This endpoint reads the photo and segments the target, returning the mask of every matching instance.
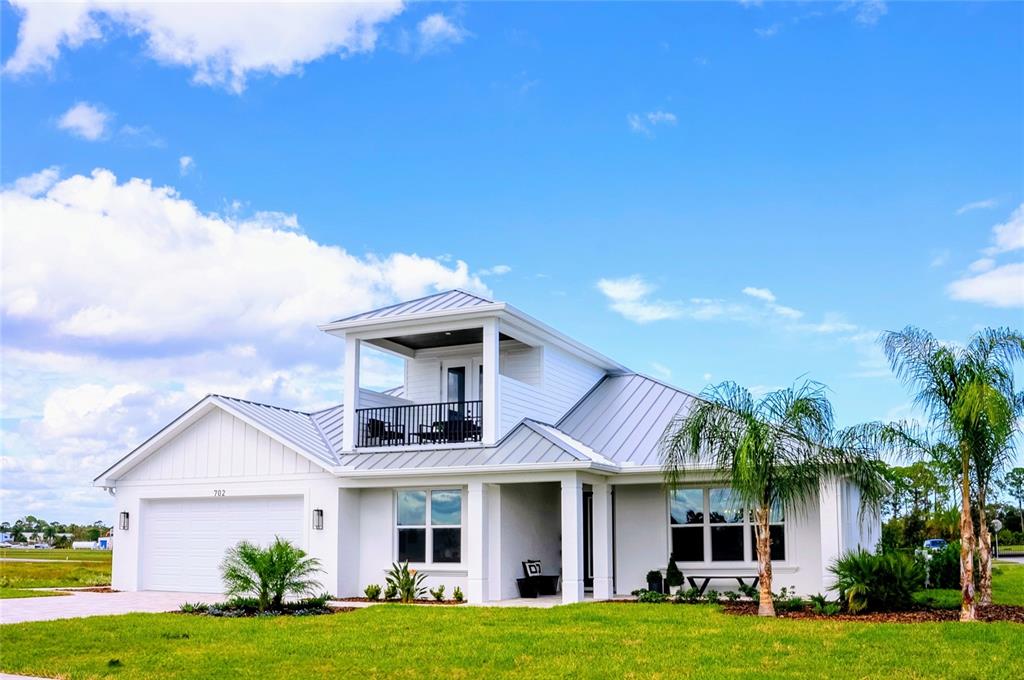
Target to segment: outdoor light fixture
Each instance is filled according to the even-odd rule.
[[[119,513],[119,526],[121,530],[126,531],[129,529],[129,514],[126,510]]]
[[[313,530],[323,530],[323,509],[313,509]]]

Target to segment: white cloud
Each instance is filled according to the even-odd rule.
[[[632,132],[645,135],[650,137],[653,136],[653,128],[660,126],[673,126],[677,124],[677,117],[674,113],[659,110],[641,114],[632,113],[627,116],[627,122]]]
[[[663,380],[670,380],[672,376],[672,371],[668,366],[656,361],[651,361],[650,365],[655,375]]]
[[[992,227],[992,245],[982,250],[985,256],[974,261],[968,267],[969,274],[949,284],[947,291],[952,299],[999,307],[1024,307],[1024,262],[1013,262],[999,265],[995,256],[1024,249],[1024,204],[1020,204],[1011,214],[1008,220]]]
[[[111,118],[110,114],[87,102],[79,102],[66,111],[57,121],[57,127],[75,136],[91,141],[99,140],[107,135],[107,125]]]
[[[803,316],[803,312],[794,308],[782,305],[775,304],[771,304],[767,306],[775,313],[780,316],[790,319],[798,319]]]
[[[776,297],[769,289],[763,288],[751,287],[747,286],[742,291],[743,294],[769,302],[775,302]]]
[[[190,156],[185,156],[179,157],[179,172],[182,177],[189,174],[195,169],[195,160]]]
[[[883,0],[849,0],[838,7],[842,11],[852,11],[853,13],[855,22],[864,26],[873,26],[877,24],[881,18],[887,14],[888,10],[887,3]]]
[[[504,264],[500,264],[492,267],[483,269],[478,272],[478,276],[501,276],[513,271],[510,266]]]
[[[997,201],[991,198],[965,204],[958,208],[955,212],[956,215],[962,215],[969,212],[981,209],[990,209],[997,206]]]
[[[768,38],[773,37],[779,33],[782,27],[781,23],[774,23],[774,24],[764,27],[755,28],[754,31],[760,38]]]
[[[4,338],[0,351],[0,409],[4,414],[3,506],[11,512],[34,511],[67,520],[97,519],[79,515],[110,508],[110,499],[88,486],[92,477],[205,394],[215,392],[300,408],[320,408],[341,401],[341,347],[336,339],[318,331],[314,325],[365,309],[455,286],[490,293],[466,263],[403,253],[357,256],[339,247],[318,243],[302,233],[297,216],[265,210],[248,217],[207,214],[172,190],[137,178],[121,182],[104,169],[62,180],[54,167],[4,186],[0,198],[3,249],[3,283],[0,300]],[[393,387],[402,378],[393,361],[366,353],[363,386],[380,388]]]
[[[442,13],[435,13],[426,17],[417,24],[417,33],[420,53],[428,53],[438,51],[450,45],[460,44],[470,34],[466,29],[454,22]]]
[[[949,250],[945,249],[934,253],[929,263],[930,268],[936,268],[941,267],[948,263],[951,254]]]
[[[2,69],[6,74],[18,75],[36,71],[50,72],[63,49],[72,50],[120,30],[145,37],[148,56],[161,63],[191,68],[194,82],[242,91],[250,74],[267,73],[279,76],[295,73],[305,65],[330,54],[346,55],[374,50],[378,27],[400,13],[404,7],[398,0],[366,3],[306,3],[190,2],[185,8],[179,3],[145,3],[96,0],[80,3],[39,3],[26,0],[10,0],[20,15],[17,47]]]
[[[681,306],[677,303],[659,300],[651,300],[648,296],[657,289],[638,275],[616,279],[602,279],[597,282],[598,289],[608,298],[610,308],[631,321],[642,324],[666,319],[677,318],[682,314]]]
[[[960,279],[951,283],[947,289],[953,299],[984,304],[995,307],[1024,307],[1024,263],[1011,263],[994,268],[977,275]]]

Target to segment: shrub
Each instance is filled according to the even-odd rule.
[[[683,585],[683,575],[674,559],[671,557],[666,570],[665,579],[666,590],[671,591],[672,588]]]
[[[381,586],[378,584],[369,584],[364,590],[364,594],[366,598],[372,601],[375,601],[379,599],[381,592]]]
[[[718,592],[719,591],[711,590],[704,595],[704,599],[707,603],[712,604],[719,604],[721,596]]]
[[[434,588],[429,590],[430,593],[436,601],[443,601],[444,599],[445,586],[442,584]]]
[[[739,590],[742,595],[748,598],[756,600],[759,596],[758,590],[755,586],[748,584],[742,584],[739,586]]]
[[[453,591],[453,598],[456,602],[460,603],[464,601],[464,596],[462,591],[460,587],[456,586]]]
[[[398,590],[396,585],[390,582],[386,584],[384,595],[384,599],[388,601],[394,600],[398,598]]]
[[[401,602],[410,603],[423,596],[428,589],[423,584],[427,576],[410,568],[407,561],[400,564],[396,562],[388,572],[386,578],[388,585],[393,586]]]
[[[955,589],[960,587],[960,541],[948,543],[942,550],[932,551],[918,549],[915,553],[915,558],[925,573],[925,587],[930,588]],[[976,576],[980,579],[980,572],[976,569]]]
[[[198,602],[194,603],[184,602],[179,607],[179,612],[188,614],[205,613],[209,607],[206,603]]]
[[[891,611],[909,608],[913,603],[913,593],[922,587],[924,580],[924,571],[913,558],[902,553],[873,554],[860,549],[842,554],[829,569],[836,577],[836,584],[831,588],[838,592],[847,609],[852,613],[868,611]]]
[[[677,602],[683,602],[691,604],[694,604],[700,601],[701,595],[699,589],[691,587],[692,588],[684,589],[680,588],[677,594],[676,599]]]
[[[795,590],[787,587],[782,587],[778,593],[772,593],[773,604],[776,610],[784,612],[789,611],[799,611],[806,605],[803,599],[795,595]]]
[[[226,587],[224,592],[230,597],[248,595],[255,596],[260,613],[269,608],[280,610],[285,597],[289,595],[309,595],[321,586],[312,576],[321,571],[319,561],[283,539],[277,538],[268,548],[262,548],[244,540],[228,551],[221,565],[222,577]]]
[[[734,602],[738,601],[741,596],[738,592],[730,590],[731,591],[726,591],[722,594],[728,602]]]
[[[637,602],[644,603],[660,603],[665,602],[668,598],[665,594],[655,591],[644,589],[633,591],[637,598]]]

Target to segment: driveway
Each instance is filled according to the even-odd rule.
[[[159,592],[122,592],[106,593],[69,591],[70,595],[50,597],[0,599],[0,623],[4,624],[106,615],[112,615],[141,612],[154,613],[176,611],[183,602],[200,602],[212,603],[222,601],[222,596],[210,594]]]

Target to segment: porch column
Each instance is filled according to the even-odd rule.
[[[583,574],[583,523],[582,500],[582,483],[577,473],[573,472],[564,477],[561,482],[562,587],[563,604],[582,601],[584,592]]]
[[[488,598],[489,552],[488,519],[488,500],[487,485],[478,481],[471,481],[468,485],[468,563],[467,596],[468,601],[474,603],[484,602]]]
[[[593,503],[592,510],[593,572],[594,581],[593,592],[595,600],[609,600],[614,593],[613,570],[612,495],[611,486],[607,481],[592,484]]]
[[[482,361],[483,378],[482,411],[482,440],[484,445],[493,445],[498,439],[500,430],[499,423],[500,412],[499,361],[499,322],[497,318],[488,318],[483,323],[483,338]]]
[[[828,570],[833,561],[838,558],[843,548],[842,544],[841,503],[839,483],[837,479],[832,478],[822,481],[819,493],[819,509],[822,592],[827,592],[834,583],[835,578]]]
[[[344,418],[343,437],[343,451],[353,451],[356,438],[356,411],[359,407],[359,382],[361,341],[357,338],[346,336],[345,341],[344,384],[344,393],[343,414]]]

